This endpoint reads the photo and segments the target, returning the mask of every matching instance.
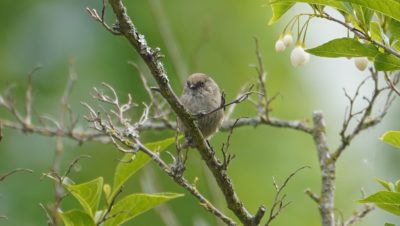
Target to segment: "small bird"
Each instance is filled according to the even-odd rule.
[[[184,86],[183,92],[180,98],[181,103],[186,107],[190,114],[198,116],[196,120],[197,125],[202,133],[205,139],[210,137],[218,130],[222,123],[224,115],[223,109],[222,108],[210,114],[207,114],[221,107],[223,99],[219,88],[215,81],[210,77],[205,74],[201,73],[194,73],[188,77],[185,85]],[[190,143],[190,136],[180,120],[179,121],[179,117],[177,123],[179,129],[184,132],[187,139]]]

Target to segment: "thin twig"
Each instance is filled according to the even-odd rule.
[[[343,226],[349,226],[359,221],[363,218],[369,213],[375,209],[375,206],[370,204],[365,204],[361,209],[354,213],[353,214],[349,219],[344,222]]]
[[[291,179],[300,171],[307,168],[311,168],[308,166],[304,166],[297,169],[288,176],[284,181],[280,187],[273,176],[273,184],[275,188],[276,192],[275,194],[273,203],[271,208],[270,209],[269,216],[264,226],[269,226],[273,220],[275,220],[277,216],[281,213],[282,210],[290,204],[290,202],[285,202],[284,200],[286,196],[285,194],[281,196],[281,194],[288,184]]]
[[[390,87],[396,94],[400,96],[400,91],[396,88],[395,84],[389,77],[388,73],[386,72],[384,72],[385,79],[387,83],[388,83]]]
[[[229,120],[231,117],[237,105],[235,104],[234,104],[230,106],[229,107],[225,112],[224,120],[225,118],[225,120]],[[241,88],[239,92],[235,98],[235,99],[239,99],[248,89],[248,86],[249,88],[248,84],[244,84]]]
[[[269,117],[270,106],[270,102],[268,94],[266,87],[266,77],[267,75],[263,61],[263,57],[260,51],[259,40],[255,37],[254,36],[255,46],[255,51],[257,59],[258,66],[256,67],[255,68],[257,72],[258,76],[258,82],[260,95],[259,96],[259,100],[257,106],[258,111],[259,115],[263,115],[267,120]]]
[[[218,107],[217,108],[205,113],[202,113],[194,115],[194,117],[199,118],[204,117],[208,115],[210,115],[220,110],[224,109],[229,106],[234,104],[238,104],[248,99],[249,95],[253,94],[254,93],[258,93],[256,94],[263,95],[256,91],[251,91],[252,87],[250,87],[248,91],[244,93],[236,99],[228,103],[224,103],[224,101],[222,101],[220,106]]]
[[[165,124],[165,126],[169,128],[170,129],[175,129],[170,120],[168,119],[169,109],[165,109],[163,108],[163,104],[158,100],[156,96],[153,95],[153,91],[148,84],[147,80],[143,72],[136,63],[132,62],[133,61],[128,61],[128,64],[132,65],[138,72],[141,79],[144,87],[146,91],[149,96],[151,103],[155,108],[156,113],[155,118],[160,118],[161,122]]]
[[[314,201],[318,204],[320,203],[320,197],[315,193],[310,190],[312,189],[307,188],[304,192]]]
[[[111,210],[115,203],[117,198],[123,191],[123,188],[122,185],[112,198],[110,203],[108,204],[107,208],[104,213],[100,219],[96,224],[96,226],[102,225],[101,224],[109,219],[108,216],[111,211]]]
[[[7,220],[8,220],[8,217],[4,215],[0,215],[0,219]]]
[[[229,132],[225,143],[223,143],[221,149],[223,156],[223,161],[221,165],[222,169],[227,170],[228,167],[232,159],[233,160],[235,158],[235,154],[231,155],[229,152],[230,141],[233,133],[233,131],[236,125],[240,119],[241,118],[237,119],[236,119],[235,123],[232,126]]]
[[[32,133],[47,137],[51,137],[60,136],[72,139],[77,141],[80,143],[87,141],[94,140],[104,140],[105,136],[104,134],[94,131],[79,129],[70,130],[66,128],[64,128],[61,130],[57,128],[51,128],[47,126],[32,125],[31,127],[25,130],[28,133]],[[0,123],[3,128],[9,128],[21,131],[24,131],[24,130],[24,126],[20,123],[4,119],[0,119]],[[158,125],[152,126],[154,125],[149,125],[150,127],[157,128]]]
[[[27,86],[25,98],[25,120],[26,125],[30,125],[31,124],[32,116],[32,78],[33,74],[41,68],[41,66],[36,66],[28,75]]]
[[[33,173],[33,170],[24,168],[17,168],[15,169],[10,171],[1,176],[0,177],[0,182],[4,180],[8,177],[18,172],[26,172]]]
[[[64,180],[69,173],[73,166],[73,165],[77,163],[79,159],[73,162],[70,166],[66,172],[63,177],[60,177],[61,163],[62,156],[64,152],[64,148],[63,137],[56,133],[56,144],[54,157],[53,162],[51,166],[51,170],[52,174],[59,178],[59,182],[53,182],[54,190],[54,201],[51,206],[50,211],[51,218],[54,226],[60,225],[60,217],[58,212],[62,201],[66,195],[63,185]],[[51,119],[59,130],[61,130],[68,127],[65,122],[67,114],[69,113],[71,120],[73,117],[69,105],[69,99],[71,95],[73,88],[77,78],[75,70],[75,64],[74,59],[70,59],[69,66],[69,70],[67,82],[65,86],[63,94],[60,100],[60,107],[59,120],[57,121]],[[74,129],[73,125],[69,130],[73,130]]]
[[[47,220],[47,224],[50,226],[52,226],[56,225],[50,213],[46,207],[41,203],[39,203],[39,206],[42,208],[46,215]]]
[[[273,117],[269,117],[269,119],[265,120],[259,117],[251,117],[249,118],[243,118],[237,122],[236,127],[247,126],[253,126],[255,127],[261,125],[268,125],[273,127],[282,128],[287,128],[296,130],[304,132],[310,134],[312,134],[312,129],[308,124],[307,122],[301,121],[297,121],[285,120]],[[229,121],[224,121],[219,131],[223,131],[227,132],[232,126],[235,121],[236,120],[227,120]]]
[[[104,0],[102,2],[102,11],[101,16],[99,16],[96,10],[97,9],[92,9],[88,7],[86,7],[86,10],[93,19],[98,22],[112,34],[115,35],[121,35],[121,34],[115,27],[111,27],[106,23],[104,19],[105,15],[106,1]]]
[[[91,158],[91,156],[87,155],[83,155],[79,156],[72,161],[69,165],[63,176],[60,178],[66,178],[70,173],[74,166],[82,159],[87,158]]]
[[[342,129],[340,133],[341,139],[341,143],[337,149],[332,153],[330,159],[328,159],[328,162],[337,160],[343,152],[350,144],[353,139],[361,132],[367,129],[376,125],[381,122],[384,117],[387,113],[394,99],[392,96],[394,90],[387,86],[383,87],[380,87],[378,73],[372,69],[370,69],[371,76],[373,83],[373,88],[371,97],[368,99],[364,97],[363,100],[367,100],[367,106],[360,111],[355,112],[353,108],[354,108],[354,104],[359,94],[361,87],[363,87],[366,81],[366,79],[361,82],[358,87],[353,97],[350,97],[346,92],[345,94],[349,102],[349,106],[347,116],[343,123]],[[373,109],[378,102],[379,98],[384,91],[389,89],[386,95],[386,99],[384,108],[379,114],[373,115]],[[361,115],[354,129],[350,132],[346,134],[346,131],[352,119],[357,115]]]

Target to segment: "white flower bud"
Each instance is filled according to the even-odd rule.
[[[286,47],[287,47],[293,44],[293,38],[291,34],[289,33],[287,34],[285,34],[283,38],[283,41]]]
[[[368,66],[369,62],[367,57],[355,57],[354,60],[354,62],[356,66],[359,69],[357,70],[364,71]]]
[[[284,43],[280,38],[275,44],[275,48],[276,52],[277,52],[279,53],[284,51],[286,47]]]
[[[310,57],[310,55],[306,52],[304,50],[301,46],[296,46],[292,51],[290,56],[291,62],[294,67],[297,67],[305,65],[309,61]]]

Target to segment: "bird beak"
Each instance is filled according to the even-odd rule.
[[[190,84],[189,87],[190,89],[194,89],[196,86],[194,84]]]

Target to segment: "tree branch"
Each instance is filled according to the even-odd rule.
[[[115,104],[119,100],[116,95],[114,100],[110,102],[106,102],[118,110],[114,111],[112,110],[108,111],[105,111],[106,117],[105,121],[101,116],[99,112],[95,111],[92,107],[87,104],[84,104],[89,111],[89,116],[84,117],[90,122],[93,123],[94,129],[95,129],[109,136],[113,143],[117,148],[125,153],[128,152],[133,153],[140,151],[149,156],[160,168],[165,173],[175,181],[179,185],[187,190],[200,201],[200,204],[208,211],[228,225],[237,225],[234,221],[225,215],[211,203],[199,192],[195,186],[190,184],[182,175],[182,173],[177,173],[172,165],[171,167],[161,159],[158,153],[154,152],[149,149],[140,141],[139,136],[136,130],[139,126],[138,124],[146,122],[144,121],[132,125],[126,120],[117,120],[118,123],[124,122],[123,128],[118,128],[113,122],[109,113],[107,112],[114,112],[118,115],[122,114],[121,117],[124,118],[123,112],[119,112],[118,108]],[[103,99],[111,99],[103,93],[97,98],[100,102]],[[145,115],[149,112],[145,110],[143,114]],[[148,118],[143,116],[144,120]]]
[[[389,53],[397,57],[398,58],[400,58],[400,53],[391,48],[391,47],[376,41],[373,39],[367,34],[354,27],[353,27],[345,22],[342,21],[335,18],[324,12],[323,14],[316,14],[315,16],[329,20],[339,24],[345,27],[352,32],[358,37],[361,39],[368,41],[372,43],[376,46],[385,50],[385,52]]]
[[[347,115],[343,123],[342,129],[340,133],[341,139],[341,143],[337,149],[333,152],[330,161],[336,161],[347,147],[349,146],[351,142],[360,132],[376,125],[381,122],[384,117],[387,113],[394,99],[393,95],[394,90],[390,88],[390,84],[389,86],[380,87],[378,73],[372,69],[370,69],[372,81],[373,81],[373,89],[371,97],[368,99],[364,97],[363,100],[367,100],[367,106],[360,111],[355,112],[353,108],[354,107],[354,103],[359,95],[359,92],[362,86],[365,84],[366,80],[362,81],[358,87],[353,97],[350,97],[345,91],[345,94],[349,101],[349,106]],[[383,110],[379,114],[373,115],[373,109],[376,105],[383,91],[390,89],[389,90],[385,98],[385,102]],[[362,115],[357,121],[355,128],[350,133],[346,133],[350,123],[357,115]]]
[[[321,183],[321,193],[319,205],[320,213],[323,226],[335,226],[334,215],[334,205],[335,183],[335,162],[329,162],[331,157],[327,144],[326,137],[326,127],[324,119],[322,112],[314,112],[313,114],[314,132],[313,137],[315,145],[317,149],[318,156],[322,182]]]
[[[355,223],[363,218],[369,213],[376,208],[375,207],[375,206],[370,204],[366,204],[359,210],[352,215],[348,220],[344,222],[343,226],[349,226]]]
[[[220,219],[228,225],[236,225],[236,223],[231,219],[225,215],[215,207],[203,196],[201,194],[194,185],[191,185],[185,178],[181,176],[177,176],[163,160],[156,154],[143,145],[139,140],[136,140],[136,143],[140,149],[142,151],[146,154],[150,156],[160,167],[166,173],[171,177],[173,178],[175,182],[184,188],[188,191],[195,197],[199,200],[200,204],[208,211]]]
[[[213,174],[220,188],[223,193],[229,208],[233,211],[243,224],[247,225],[251,225],[253,217],[244,206],[238,197],[234,189],[231,181],[226,172],[220,168],[220,163],[213,154],[210,147],[207,143],[194,121],[194,119],[183,106],[176,95],[172,90],[164,67],[160,60],[160,51],[158,48],[154,50],[148,46],[144,35],[140,34],[132,22],[127,13],[126,9],[121,0],[108,0],[117,18],[119,25],[119,30],[127,39],[140,55],[150,70],[159,87],[161,94],[167,101],[173,110],[182,121],[184,125],[189,131],[196,147],[206,164]]]

